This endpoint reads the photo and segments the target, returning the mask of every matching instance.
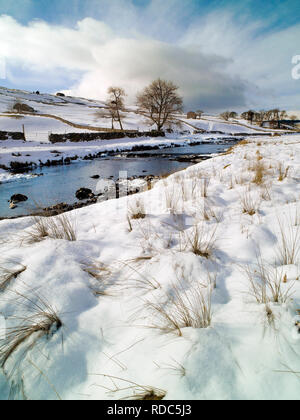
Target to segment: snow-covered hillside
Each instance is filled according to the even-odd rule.
[[[104,101],[89,100],[81,98],[66,97],[62,97],[46,94],[38,94],[22,91],[18,91],[0,87],[0,131],[17,131],[22,132],[24,125],[27,141],[48,142],[48,133],[88,132],[92,130],[98,129],[98,131],[111,128],[111,122],[109,118],[103,116]],[[198,129],[209,131],[221,131],[228,134],[239,133],[254,133],[260,131],[255,127],[248,127],[243,124],[231,123],[227,123],[215,117],[209,119],[197,120],[187,120],[185,115],[178,115],[178,119],[182,122],[181,130],[186,130],[192,133]],[[155,126],[149,126],[148,123],[142,115],[136,113],[136,107],[127,107],[127,111],[123,113],[123,125],[125,130],[134,130],[147,131]],[[35,110],[36,115],[19,115],[11,113],[13,106],[17,101],[30,106]],[[75,127],[71,124],[81,125],[82,127]],[[65,120],[63,121],[55,119],[55,117]],[[117,123],[115,123],[117,129]]]
[[[0,222],[1,245],[0,310],[7,333],[0,342],[0,398],[57,399],[160,398],[177,399],[299,399],[300,345],[300,206],[300,136],[283,137],[254,139],[244,142],[224,155],[202,163],[161,181],[151,190],[139,195],[113,200],[71,212],[65,216],[45,220],[28,218]]]

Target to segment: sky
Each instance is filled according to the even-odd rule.
[[[300,0],[244,0],[239,2],[230,0],[50,0],[0,0],[0,85],[15,88],[53,93],[59,91],[64,91],[73,95],[98,99],[106,99],[108,86],[123,86],[128,94],[127,103],[134,103],[136,93],[158,77],[172,81],[178,85],[184,100],[186,110],[199,109],[209,112],[228,110],[262,109],[278,107],[289,110],[300,110],[300,80],[292,76],[296,56],[300,56]]]

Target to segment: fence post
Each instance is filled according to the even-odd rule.
[[[24,138],[26,142],[25,126],[24,123],[22,126]]]

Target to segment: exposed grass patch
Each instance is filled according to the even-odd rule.
[[[290,265],[297,264],[299,259],[300,251],[300,225],[294,226],[290,220],[287,225],[283,223],[282,220],[278,219],[278,223],[280,228],[280,236],[279,243],[277,249],[278,261],[280,265]]]
[[[18,292],[14,292],[14,296],[16,300],[21,299],[25,309],[29,304],[30,308],[24,317],[14,318],[14,322],[19,321],[18,325],[11,327],[7,327],[5,333],[4,337],[0,339],[0,364],[1,368],[4,368],[9,358],[11,358],[22,346],[22,354],[20,360],[26,355],[29,350],[33,349],[38,340],[43,338],[50,339],[63,325],[61,321],[53,307],[40,297],[37,298],[37,302]]]
[[[18,264],[20,268],[14,268],[0,267],[0,293],[3,292],[9,287],[13,280],[17,279],[25,270],[26,272],[27,267],[20,264]]]
[[[210,231],[206,230],[203,225],[198,225],[193,228],[192,233],[186,235],[186,249],[190,249],[195,255],[208,259],[212,257],[214,252],[216,248],[216,243],[217,237],[216,235],[217,231],[217,227],[211,228]]]
[[[241,197],[241,202],[242,212],[251,216],[254,216],[258,211],[258,203],[254,201],[254,200],[251,195],[250,192],[245,192]]]
[[[254,164],[253,170],[255,173],[255,175],[253,181],[256,185],[262,185],[264,181],[264,178],[266,174],[266,169],[264,164],[259,160],[258,160],[255,165]]]
[[[146,214],[145,210],[144,203],[141,199],[137,199],[134,203],[129,209],[129,218],[133,220],[145,219],[146,218]]]
[[[42,241],[48,238],[62,240],[73,241],[77,241],[76,233],[76,229],[74,224],[70,218],[67,214],[63,214],[53,217],[33,217],[34,226],[30,229],[32,230],[25,231],[24,235],[22,239],[22,243],[31,244],[37,243]]]
[[[260,304],[268,304],[271,302],[282,304],[290,300],[292,293],[292,287],[285,287],[285,273],[269,265],[259,257],[256,264],[252,267],[250,266],[243,267],[244,272],[249,281],[250,287],[250,295]]]
[[[281,182],[283,181],[287,178],[288,174],[290,168],[285,166],[284,164],[280,163],[279,162],[278,169],[279,174],[278,181]]]
[[[109,375],[104,375],[98,374],[97,376],[101,376],[105,378],[109,379],[111,386],[100,386],[108,391],[108,393],[113,395],[118,394],[122,394],[130,392],[130,394],[122,398],[122,400],[152,401],[160,401],[164,399],[167,395],[166,391],[150,386],[146,386],[140,385],[132,381],[117,377]],[[125,384],[124,386],[117,383],[121,383]]]
[[[95,285],[92,286],[92,290],[95,296],[105,296],[109,295],[107,288],[111,285],[109,281],[110,277],[111,277],[112,273],[111,269],[107,266],[97,261],[91,262],[84,262],[81,264],[82,270],[88,274],[95,281]]]
[[[154,322],[151,327],[159,330],[164,333],[175,333],[179,336],[182,336],[182,329],[190,327],[193,328],[208,328],[211,324],[212,319],[211,300],[211,287],[204,288],[200,283],[201,282],[190,283],[188,289],[187,287],[189,282],[187,278],[175,284],[173,284],[171,289],[166,296],[166,300],[161,303],[154,303],[149,301],[145,304],[152,314]]]

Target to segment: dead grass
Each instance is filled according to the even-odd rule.
[[[134,220],[144,219],[146,218],[146,214],[145,210],[144,203],[141,199],[137,199],[132,205],[129,209],[129,219]]]
[[[126,281],[122,282],[124,286],[126,289],[131,288],[136,289],[140,289],[148,291],[160,289],[161,287],[160,283],[153,277],[148,275],[145,275],[139,270],[131,264],[127,263],[129,262],[122,261],[121,263],[120,261],[121,266],[122,266],[129,269],[130,274]],[[147,261],[148,260],[144,260],[143,262]]]
[[[281,182],[283,181],[287,178],[288,174],[290,168],[285,166],[284,164],[280,163],[279,162],[278,169],[279,174],[278,181]]]
[[[264,181],[264,178],[266,174],[266,170],[265,166],[262,161],[257,161],[257,162],[254,166],[253,171],[254,169],[255,175],[253,181],[256,185],[262,185]]]
[[[206,198],[208,197],[208,190],[210,182],[210,178],[205,178],[201,180],[200,189],[201,187],[201,197]]]
[[[26,272],[27,267],[22,265],[23,264],[16,264],[20,267],[18,268],[14,268],[0,267],[0,293],[5,291],[11,284],[13,280],[17,279],[25,270]]]
[[[290,219],[286,224],[278,218],[278,222],[280,229],[280,234],[279,243],[277,248],[278,264],[283,265],[293,265],[298,263],[300,252],[300,225],[294,226],[293,227],[293,223]]]
[[[195,255],[203,257],[207,259],[211,258],[216,248],[216,243],[217,237],[216,235],[217,231],[217,227],[211,228],[209,232],[203,225],[198,225],[194,227],[191,234],[186,234],[186,244],[185,249],[190,249]]]
[[[242,212],[251,216],[254,216],[258,211],[258,207],[259,207],[257,202],[255,202],[251,195],[249,191],[247,191],[242,195],[240,199],[241,201]]]
[[[1,368],[4,368],[9,358],[10,358],[22,348],[22,353],[20,360],[36,345],[37,341],[43,338],[50,339],[56,332],[62,328],[63,324],[53,307],[40,297],[36,296],[35,295],[36,301],[18,292],[13,292],[15,305],[17,302],[26,308],[26,315],[19,317],[9,318],[19,325],[6,328],[5,335],[0,341],[0,364]],[[30,308],[27,310],[28,304]]]
[[[222,215],[220,212],[216,212],[210,204],[205,202],[202,208],[200,208],[200,214],[204,221],[211,221],[213,220],[219,223],[222,221]]]
[[[107,386],[102,385],[99,387],[106,389],[110,395],[114,395],[119,394],[126,393],[130,392],[130,394],[120,399],[125,400],[148,401],[160,401],[164,399],[167,395],[166,391],[150,386],[146,386],[140,385],[132,381],[109,375],[99,374],[93,376],[100,376],[109,379],[111,385]],[[118,384],[118,382],[124,383],[124,386]]]
[[[95,296],[107,296],[111,294],[107,290],[111,285],[110,279],[112,275],[111,269],[106,265],[100,262],[96,261],[91,261],[89,262],[85,262],[81,263],[82,270],[88,274],[95,282],[91,288]]]
[[[263,185],[262,187],[260,196],[263,201],[272,201],[271,191],[271,187],[267,185]]]
[[[150,311],[154,322],[151,327],[159,330],[164,333],[175,333],[179,336],[182,336],[182,328],[208,328],[211,324],[212,319],[211,302],[211,287],[204,288],[199,282],[189,283],[189,279],[184,279],[172,285],[171,289],[166,296],[165,301],[160,303],[146,302],[146,306]]]
[[[63,214],[53,217],[43,217],[37,216],[33,217],[33,221],[34,225],[31,230],[25,231],[21,243],[31,244],[38,243],[48,238],[62,240],[73,241],[77,241],[75,224],[73,222],[67,214]]]
[[[289,287],[284,286],[285,284],[285,274],[282,270],[280,271],[271,266],[260,257],[258,257],[257,262],[253,267],[249,266],[243,267],[244,272],[249,281],[250,287],[250,295],[255,299],[257,303],[267,305],[271,302],[282,304],[288,302],[292,296],[292,292],[291,292],[293,285]]]

